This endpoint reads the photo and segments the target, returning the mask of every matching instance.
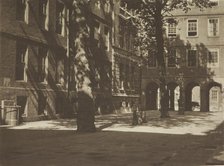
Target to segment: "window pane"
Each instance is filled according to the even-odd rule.
[[[197,36],[197,20],[188,20],[188,36]]]
[[[17,44],[16,61],[16,67],[15,76],[16,80],[24,80],[25,82],[26,70],[26,59],[27,49],[27,45],[23,44],[20,40]]]
[[[196,65],[196,50],[188,50],[188,58],[187,56],[188,62],[188,66],[191,67],[195,67]]]
[[[176,65],[176,50],[172,49],[171,49],[168,56],[168,67],[175,67]]]
[[[208,35],[211,36],[217,36],[218,34],[218,19],[216,18],[214,19],[209,19],[208,31]]]
[[[57,0],[56,7],[56,33],[61,34],[62,34],[63,19],[64,15],[63,14],[64,9],[64,5],[58,1]]]
[[[26,0],[17,0],[17,15],[16,15],[18,20],[23,21],[25,21],[25,16],[26,4]]]

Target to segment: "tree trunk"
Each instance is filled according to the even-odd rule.
[[[92,97],[88,95],[85,91],[79,91],[78,94],[78,103],[77,120],[77,132],[92,132],[96,131],[96,129],[94,123],[95,120],[94,115],[94,106]]]
[[[165,118],[169,117],[168,110],[168,92],[166,84],[166,68],[164,51],[164,47],[163,28],[163,24],[162,19],[163,21],[162,12],[162,5],[160,1],[156,1],[157,3],[156,8],[156,12],[154,17],[155,21],[155,34],[156,38],[157,56],[157,60],[159,67],[159,71],[160,89],[160,98],[161,98],[160,102],[161,108],[160,106],[161,118]]]
[[[95,119],[95,114],[93,98],[93,94],[91,85],[92,85],[90,77],[90,62],[88,58],[89,58],[88,51],[86,51],[87,41],[89,37],[87,18],[88,9],[85,3],[79,3],[78,1],[74,1],[73,4],[73,12],[70,23],[71,23],[71,31],[70,35],[72,35],[73,39],[73,47],[71,48],[73,53],[74,66],[75,72],[75,80],[76,86],[78,107],[77,114],[77,131],[80,132],[92,132],[96,131],[95,124],[94,125]]]

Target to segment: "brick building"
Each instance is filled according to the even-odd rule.
[[[224,1],[218,0],[213,0],[212,2],[213,7],[205,9],[202,11],[196,8],[192,8],[188,13],[184,13],[183,11],[177,10],[173,12],[173,16],[178,23],[171,23],[166,25],[166,34],[169,45],[167,52],[166,60],[167,70],[166,81],[169,92],[169,110],[178,110],[178,99],[182,102],[185,111],[192,110],[194,106],[199,106],[201,111],[223,110],[223,101],[224,95],[223,91],[224,79],[224,32],[222,27],[224,26]],[[143,90],[142,100],[144,100],[143,105],[146,110],[154,109],[158,109],[160,104],[159,89],[159,75],[155,59],[152,54],[148,64],[148,65],[143,72],[142,84]]]
[[[128,10],[127,4],[122,1],[114,1],[114,25],[113,30],[114,34],[114,38],[112,42],[113,43],[112,62],[113,81],[112,84],[113,88],[112,89],[113,103],[116,110],[118,110],[121,106],[121,111],[130,111],[131,107],[139,105],[140,81],[141,74],[140,63],[140,58],[135,46],[136,29],[132,22],[133,16],[133,12],[130,10]]]
[[[49,1],[45,0],[41,1],[27,0],[11,0],[7,1],[1,0],[1,39],[0,82],[0,100],[14,100],[17,104],[21,106],[20,114],[25,119],[34,120],[49,117],[53,118],[60,114],[64,114],[62,110],[68,110],[69,105],[66,99],[67,94],[68,80],[67,66],[68,60],[66,53],[67,45],[67,38],[66,17],[62,17],[67,14],[66,6],[59,1],[53,0]]]
[[[25,120],[38,120],[46,118],[53,118],[65,115],[67,111],[75,111],[75,108],[68,98],[71,93],[75,92],[75,83],[72,76],[73,72],[69,70],[70,63],[68,49],[68,20],[69,6],[66,5],[68,1],[64,0],[1,0],[1,23],[0,36],[1,44],[0,67],[0,100],[14,100],[17,104],[21,106],[20,115]],[[90,38],[88,48],[93,55],[90,63],[94,63],[92,71],[94,72],[92,85],[96,110],[102,113],[108,113],[120,108],[122,101],[128,102],[126,104],[137,100],[138,96],[138,85],[135,91],[126,90],[123,85],[129,87],[139,83],[133,77],[137,78],[139,70],[136,65],[138,62],[136,55],[118,45],[118,26],[120,11],[119,2],[106,0],[102,2],[98,0],[92,0],[89,2],[90,16],[88,23],[90,26]],[[114,66],[122,63],[118,62],[122,60],[123,68],[119,70]],[[131,75],[124,79],[122,76],[118,76],[120,70],[122,74],[126,68],[124,75]],[[115,80],[123,83],[115,84]],[[122,87],[120,91],[117,91],[118,87]]]

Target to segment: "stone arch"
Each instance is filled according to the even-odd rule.
[[[214,97],[212,93],[212,89],[215,88],[217,91],[217,100],[215,105],[214,106],[218,107],[216,108],[218,111],[221,106],[222,100],[221,90],[222,92],[222,85],[220,83],[216,82],[212,82],[214,81],[206,83],[202,86],[201,92],[202,96],[201,94],[201,111],[206,112],[213,110],[211,107],[212,104],[213,106],[212,99]]]
[[[159,85],[155,82],[152,82],[148,83],[148,84],[146,88],[145,95],[146,100],[145,101],[145,106],[146,110],[157,110],[158,108],[158,103],[159,99],[158,98],[159,94],[158,96]]]
[[[185,110],[188,111],[193,111],[195,107],[200,108],[200,100],[201,96],[200,91],[200,85],[199,83],[195,81],[190,81],[192,82],[188,82],[185,87]],[[199,90],[195,91],[194,92],[194,88],[199,88]],[[193,99],[195,100],[192,100]]]

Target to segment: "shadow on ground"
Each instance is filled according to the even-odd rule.
[[[10,166],[16,165],[19,166],[37,166],[42,165],[59,166],[64,165],[68,166],[72,165],[83,166],[126,166],[124,165],[132,166],[136,165],[147,166],[166,166],[170,165],[175,166],[190,166],[206,164],[207,160],[213,155],[217,147],[219,147],[224,144],[222,139],[223,133],[223,122],[218,128],[209,133],[205,136],[197,136],[188,134],[184,135],[145,133],[121,132],[104,131],[92,133],[78,134],[74,131],[58,130],[20,130],[0,129],[1,134],[0,147],[0,164]]]

